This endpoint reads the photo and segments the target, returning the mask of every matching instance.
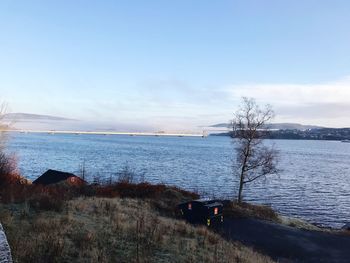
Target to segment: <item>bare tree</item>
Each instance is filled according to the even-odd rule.
[[[236,153],[236,163],[234,173],[238,175],[239,179],[238,203],[242,203],[242,193],[245,185],[267,175],[277,173],[277,152],[273,147],[269,147],[263,144],[263,140],[267,133],[267,124],[274,118],[274,113],[270,105],[266,105],[262,110],[253,98],[243,98],[242,104],[238,111],[234,114],[234,118],[232,121],[232,138],[234,138],[234,142]]]
[[[6,103],[2,102],[1,104],[0,102],[0,151],[3,151],[5,147],[6,141],[6,130],[8,130],[9,125],[8,120],[5,120],[7,109],[8,108]]]
[[[10,155],[5,151],[6,149],[7,136],[6,131],[7,131],[10,124],[9,120],[6,120],[7,107],[7,103],[0,103],[0,187],[8,183],[12,183],[19,180],[19,179],[15,157]]]
[[[86,181],[86,168],[85,157],[79,167],[79,172],[80,178],[84,181]]]

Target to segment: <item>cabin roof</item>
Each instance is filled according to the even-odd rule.
[[[204,199],[199,199],[191,201],[194,203],[195,202],[200,203],[205,206],[213,206],[222,205],[222,203],[217,201],[218,200]]]
[[[204,206],[209,207],[223,206],[223,204],[218,202],[214,202],[214,203],[205,204]]]
[[[217,200],[203,199],[198,199],[196,200],[195,200],[187,202],[180,204],[180,206],[183,205],[187,205],[189,203],[199,203],[200,205],[208,207],[223,206],[223,204]]]
[[[43,174],[34,181],[33,180],[33,184],[36,184],[47,185],[59,183],[59,182],[64,181],[71,177],[77,177],[77,176],[71,173],[64,172],[60,171],[54,170],[49,169]]]

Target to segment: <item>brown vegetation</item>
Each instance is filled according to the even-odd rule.
[[[15,262],[153,262],[271,262],[271,260],[239,244],[228,242],[205,227],[196,227],[189,225],[182,221],[160,216],[157,211],[152,208],[151,202],[138,199],[118,198],[77,198],[64,203],[62,212],[58,213],[50,209],[46,210],[47,206],[41,206],[41,210],[33,209],[30,203],[24,203],[16,205],[0,205],[0,219],[6,231]]]
[[[198,194],[180,189],[176,187],[167,186],[162,184],[153,185],[145,182],[137,184],[130,183],[124,182],[119,182],[114,184],[105,186],[97,186],[95,189],[95,195],[101,197],[139,198],[144,200],[148,199],[153,206],[164,215],[173,216],[176,214],[176,208],[179,203],[199,198]]]
[[[154,185],[147,183],[133,183],[119,182],[108,185],[91,185],[73,186],[62,183],[46,186],[24,183],[16,176],[9,176],[12,183],[6,183],[6,186],[0,187],[0,198],[1,202],[7,204],[29,202],[33,208],[39,209],[43,207],[50,210],[60,211],[62,209],[56,205],[60,202],[67,201],[81,196],[102,197],[115,198],[113,197],[128,198],[148,199],[157,210],[169,216],[175,216],[177,204],[186,201],[199,198],[198,194],[186,191],[181,189],[160,184]]]
[[[244,203],[239,204],[236,202],[224,202],[224,209],[223,214],[224,212],[225,217],[244,217],[253,218],[271,221],[276,222],[280,222],[279,216],[272,208],[268,206],[251,204],[243,202]]]
[[[19,183],[21,182],[21,178],[17,169],[16,160],[14,156],[9,156],[9,155],[5,153],[0,149],[0,187],[7,187],[5,186],[12,184]]]

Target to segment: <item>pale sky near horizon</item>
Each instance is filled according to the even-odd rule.
[[[0,99],[8,102],[12,112],[21,112],[53,115],[83,120],[91,122],[97,121],[125,127],[143,126],[148,129],[179,130],[190,130],[202,125],[207,125],[228,121],[239,103],[242,96],[255,97],[260,104],[270,103],[276,111],[276,122],[290,122],[339,127],[350,126],[350,7],[350,1],[325,0],[265,1],[256,0],[226,1],[191,1],[187,0],[171,1],[87,1],[58,0],[54,1],[14,0],[1,0],[0,8]]]

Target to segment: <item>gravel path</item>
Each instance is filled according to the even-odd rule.
[[[229,239],[239,241],[244,244],[250,246],[263,253],[268,255],[279,262],[308,262],[312,263],[316,262],[339,263],[350,263],[350,235],[331,234],[326,232],[303,230],[282,225],[260,220],[250,219],[226,219],[219,230],[223,236]]]
[[[5,233],[4,233],[2,225],[0,223],[0,263],[12,263],[12,260],[10,248],[7,241]]]

